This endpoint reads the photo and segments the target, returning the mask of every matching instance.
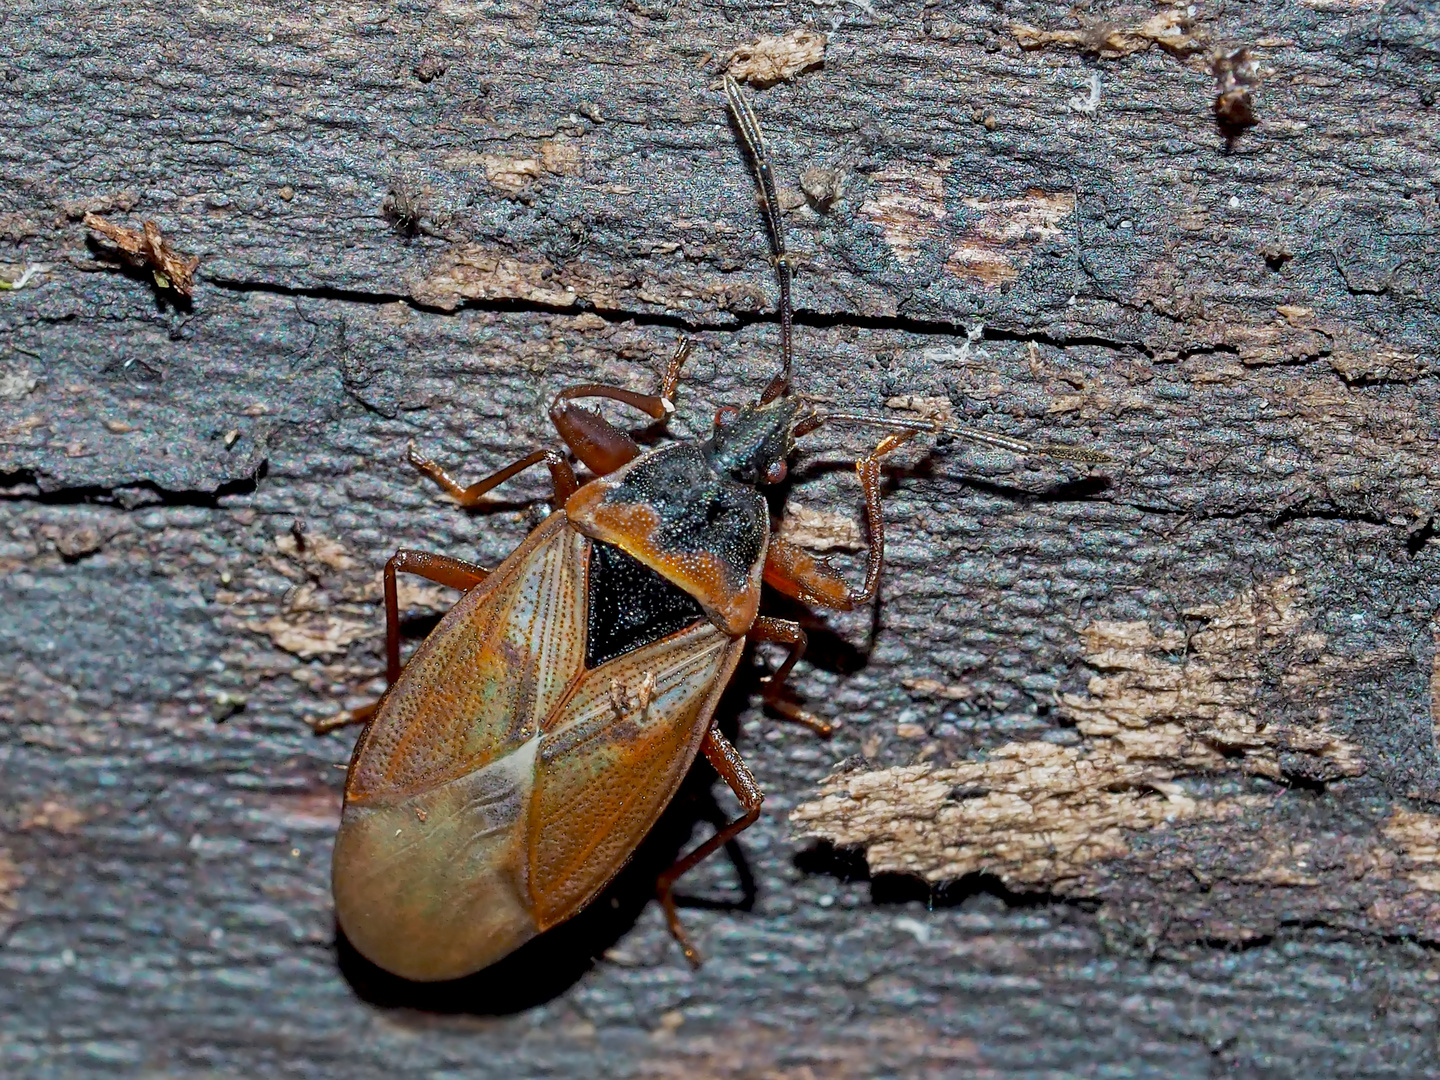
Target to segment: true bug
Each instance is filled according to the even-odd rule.
[[[678,441],[647,451],[576,399],[612,398],[660,420],[668,417],[688,345],[678,347],[657,396],[596,384],[562,390],[549,413],[566,445],[596,477],[582,486],[562,453],[542,449],[466,488],[410,447],[410,461],[465,507],[532,464],[545,463],[552,475],[554,512],[495,570],[414,550],[398,550],[384,568],[388,689],[377,703],[348,717],[369,722],[353,753],[332,867],[337,919],[355,948],[379,965],[412,980],[441,980],[473,973],[578,912],[614,877],[658,818],[699,753],[738,797],[744,811],[660,876],[657,892],[673,934],[694,961],[671,895],[676,879],[757,819],[763,795],[741,757],[712,722],[716,704],[748,641],[784,643],[789,653],[766,682],[765,702],[798,720],[810,719],[778,695],[807,639],[799,624],[757,614],[762,582],[805,603],[847,611],[874,597],[882,570],[881,458],[919,433],[942,433],[1014,451],[1085,462],[1106,460],[1090,450],[1030,443],[937,422],[819,409],[792,389],[791,275],[767,148],[753,111],[728,76],[724,91],[756,178],[779,287],[780,370],[753,405],[720,408],[708,440]],[[835,421],[888,430],[872,453],[857,462],[871,542],[862,586],[852,589],[826,562],[771,534],[768,505],[756,487],[782,481],[796,438]],[[401,669],[396,575],[403,572],[467,591]]]

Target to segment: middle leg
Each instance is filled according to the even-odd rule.
[[[755,620],[747,636],[751,640],[773,642],[790,645],[789,652],[777,669],[762,679],[765,685],[763,704],[785,718],[808,727],[821,737],[828,737],[834,732],[831,724],[802,709],[792,701],[783,697],[789,673],[804,654],[807,644],[807,635],[797,622],[759,615]]]

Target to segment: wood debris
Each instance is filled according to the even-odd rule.
[[[399,235],[409,238],[416,236],[427,210],[428,193],[425,189],[417,187],[404,178],[397,178],[392,184],[381,205],[381,213]]]
[[[0,942],[3,942],[4,936],[13,924],[18,908],[16,894],[25,880],[19,868],[5,848],[0,847]]]
[[[813,165],[806,168],[800,175],[800,186],[806,200],[819,212],[825,213],[838,201],[844,197],[846,185],[846,171],[842,168]]]
[[[1215,77],[1216,96],[1214,106],[1216,117],[1222,127],[1236,132],[1259,123],[1254,113],[1253,92],[1259,85],[1259,66],[1246,47],[1229,52],[1216,52],[1212,59],[1212,72]]]
[[[1195,19],[1181,8],[1158,12],[1140,24],[1128,26],[1099,22],[1079,29],[1046,31],[1024,24],[1012,24],[1010,30],[1023,49],[1035,49],[1056,46],[1112,58],[1127,56],[1157,46],[1174,56],[1185,58],[1202,48],[1200,37],[1195,31]]]
[[[823,33],[797,28],[782,36],[763,36],[754,42],[734,49],[728,58],[727,67],[731,76],[740,82],[748,82],[760,90],[792,78],[804,71],[823,64],[827,38]]]
[[[94,213],[86,213],[82,222],[90,229],[109,239],[125,254],[149,266],[158,287],[171,289],[187,298],[193,295],[194,274],[200,262],[199,256],[188,256],[174,249],[163,236],[158,226],[152,221],[144,221],[141,231],[113,224]]]

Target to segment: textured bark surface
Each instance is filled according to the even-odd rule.
[[[1434,1067],[1440,1004],[1440,762],[1436,762],[1439,450],[1439,19],[1427,4],[1362,0],[1155,5],[584,2],[83,5],[20,0],[0,11],[0,275],[25,287],[0,294],[0,591],[0,1069],[6,1076],[327,1077],[1416,1076]],[[937,410],[1011,435],[1097,444],[1120,461],[1090,472],[945,445],[897,458],[888,487],[889,566],[878,604],[852,616],[817,616],[796,688],[840,728],[829,744],[761,716],[747,664],[722,715],[768,794],[762,821],[684,886],[706,967],[688,971],[648,899],[655,871],[734,803],[701,770],[609,895],[499,968],[453,986],[414,987],[383,976],[336,942],[326,875],[350,736],[311,737],[306,723],[374,695],[383,663],[378,570],[397,545],[497,562],[533,524],[544,477],[516,480],[498,511],[469,515],[444,501],[403,462],[407,440],[473,479],[550,439],[543,406],[560,386],[599,379],[649,389],[680,332],[697,341],[674,431],[703,432],[716,404],[752,397],[774,368],[773,292],[751,185],[716,88],[727,63],[769,88],[751,91],[773,146],[798,273],[798,367],[806,393],[859,406]],[[776,506],[793,538],[858,569],[853,437],[813,437]],[[83,225],[87,212],[131,230],[153,220],[174,253],[201,258],[189,303]],[[1259,62],[1258,126],[1236,135],[1216,126],[1211,52],[1242,47]],[[406,593],[413,638],[452,595],[428,585]]]

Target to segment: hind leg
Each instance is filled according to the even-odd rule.
[[[657,881],[657,896],[664,912],[669,929],[691,964],[698,967],[702,959],[681,925],[673,894],[674,885],[680,877],[751,825],[758,818],[764,796],[752,774],[737,751],[714,726],[708,732],[701,746],[701,752],[742,804],[742,816],[718,829],[715,834],[673,864]]]
[[[393,685],[400,673],[400,618],[398,604],[397,573],[407,573],[449,587],[466,591],[483,582],[491,574],[487,568],[446,556],[402,548],[385,564],[384,585],[386,625],[387,685]],[[324,734],[344,726],[368,722],[378,708],[378,701],[316,721],[312,725],[316,734]]]

